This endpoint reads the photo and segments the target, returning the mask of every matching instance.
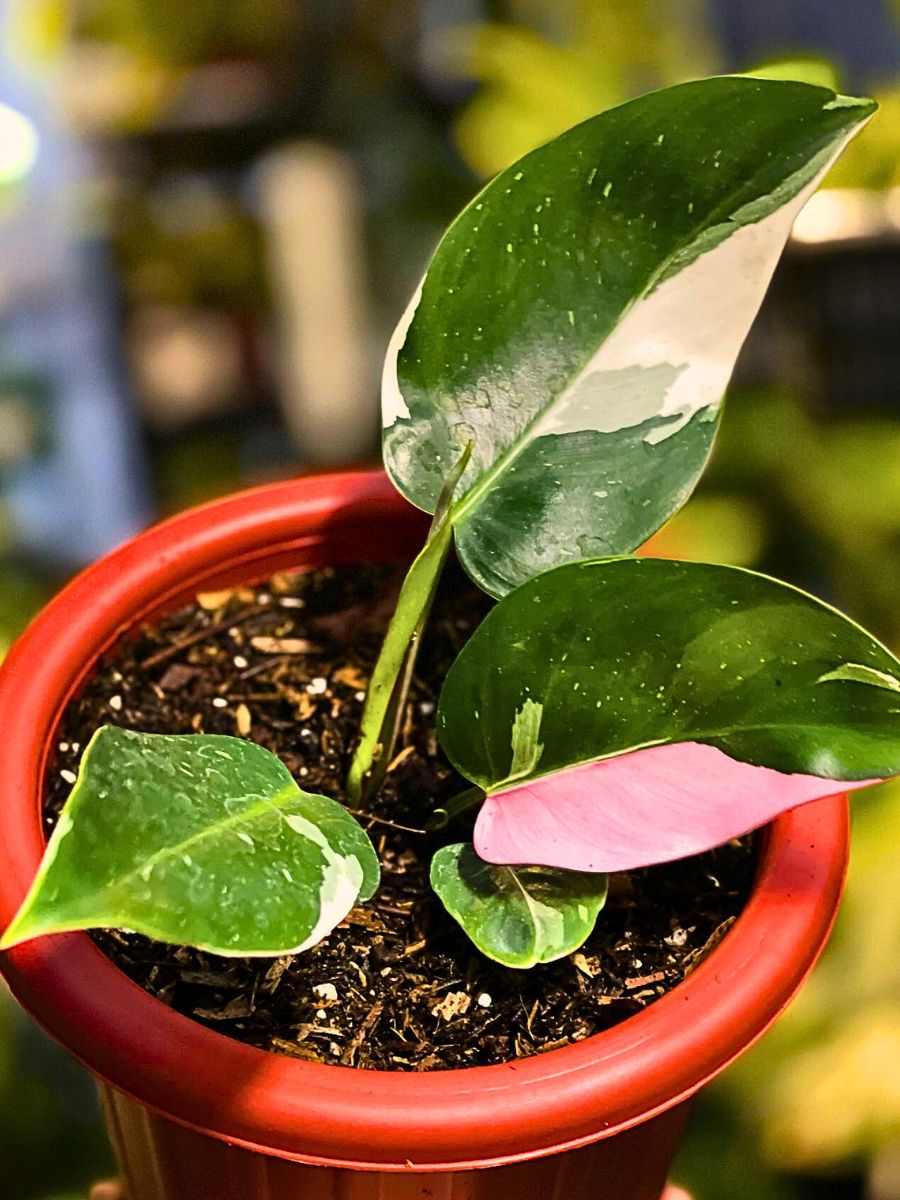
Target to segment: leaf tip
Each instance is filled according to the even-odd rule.
[[[825,110],[843,109],[850,109],[854,108],[862,111],[860,119],[868,119],[879,107],[877,100],[867,97],[856,97],[839,94],[835,94],[833,99],[824,105]]]
[[[53,930],[41,927],[41,924],[30,919],[30,910],[24,903],[0,937],[0,953],[4,952]]]

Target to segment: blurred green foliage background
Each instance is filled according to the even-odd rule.
[[[803,586],[832,601],[900,650],[900,47],[900,6],[881,3],[679,0],[366,0],[293,4],[286,0],[13,0],[6,6],[0,100],[32,107],[39,153],[0,154],[0,248],[15,252],[0,271],[0,653],[63,579],[97,550],[151,517],[256,481],[330,463],[376,461],[377,370],[383,346],[443,226],[483,180],[531,147],[585,117],[647,89],[717,71],[752,70],[871,92],[882,110],[834,170],[824,200],[800,224],[738,369],[712,465],[698,493],[652,543],[654,553],[751,565]],[[700,1099],[675,1177],[700,1200],[900,1200],[900,785],[868,792],[855,807],[852,871],[839,923],[820,967],[786,1017]],[[111,1166],[89,1080],[0,993],[0,1191],[11,1200],[72,1200]],[[65,383],[43,330],[64,294],[104,332],[94,348],[112,382],[104,436],[78,451]],[[78,267],[68,275],[35,272],[35,215],[42,207]],[[108,478],[95,516],[54,539],[60,512],[107,475],[118,455],[123,469]],[[334,345],[314,314],[328,305],[340,318]],[[293,210],[324,213],[322,226],[290,226]],[[30,283],[22,289],[15,251],[24,246]],[[67,170],[47,174],[49,147]]]

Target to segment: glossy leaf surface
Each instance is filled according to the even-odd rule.
[[[474,944],[487,956],[510,967],[527,968],[543,962],[551,962],[577,949],[591,932],[608,893],[606,875],[524,866],[494,866],[481,860],[470,844],[455,844],[441,848],[432,859],[431,884],[450,914],[458,921]]]
[[[476,631],[449,672],[439,706],[438,727],[443,746],[459,771],[491,793],[479,815],[475,838],[479,853],[492,859],[614,870],[690,853],[725,840],[800,802],[843,790],[840,781],[865,783],[900,772],[900,664],[888,650],[841,614],[792,587],[738,568],[648,559],[619,559],[563,566],[527,583],[499,603]],[[525,705],[541,707],[539,728],[530,735],[544,747],[529,774],[512,781],[513,737]],[[758,778],[753,766],[780,773],[782,778]],[[564,849],[554,857],[549,844],[559,835]]]
[[[692,741],[650,747],[575,767],[497,791],[488,796],[478,814],[474,834],[475,851],[492,863],[537,862],[573,870],[615,872],[660,863],[702,852],[759,827],[796,806],[879,780],[861,780],[848,784],[808,774],[786,773],[737,761],[712,746]]]
[[[327,935],[357,901],[371,897],[379,881],[379,865],[369,838],[346,809],[328,797],[301,792],[284,765],[261,746],[241,739],[215,735],[150,735],[104,726],[86,749],[77,781],[51,837],[35,883],[2,942],[5,947],[44,933],[103,927],[128,928],[168,942],[191,944],[218,954],[269,955],[304,950]]]
[[[456,540],[461,560],[474,579],[495,596],[560,562],[630,551],[656,530],[686,499],[708,458],[723,390],[797,212],[837,154],[875,107],[807,84],[725,76],[689,83],[650,94],[594,117],[524,157],[489,184],[451,225],[389,347],[383,378],[384,453],[388,470],[400,490],[418,506],[433,512],[444,475],[469,440],[474,447],[455,510]]]

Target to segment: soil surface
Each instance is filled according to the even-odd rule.
[[[298,1058],[374,1069],[423,1070],[497,1063],[565,1045],[610,1028],[653,1002],[683,979],[726,934],[750,892],[756,862],[751,838],[681,862],[611,877],[610,898],[585,946],[565,959],[525,971],[506,968],[480,955],[427,886],[430,857],[439,845],[469,838],[471,817],[434,836],[421,831],[429,812],[468,785],[446,762],[435,740],[434,713],[442,681],[451,662],[491,603],[452,567],[446,574],[421,651],[400,741],[381,794],[364,820],[382,860],[383,882],[374,900],[354,910],[328,938],[302,955],[265,959],[218,958],[196,950],[157,943],[135,934],[104,930],[91,936],[123,971],[170,1007],[243,1042]],[[71,788],[82,749],[103,723],[149,732],[247,735],[279,755],[304,789],[344,799],[343,781],[359,723],[367,679],[401,580],[394,568],[354,567],[275,577],[260,588],[209,594],[117,647],[65,713],[46,787],[46,825],[51,827]]]

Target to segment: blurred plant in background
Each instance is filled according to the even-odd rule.
[[[482,86],[455,121],[456,140],[464,157],[480,177],[489,177],[532,148],[595,113],[645,91],[700,76],[733,70],[717,38],[708,3],[703,0],[625,0],[566,0],[552,5],[544,0],[510,0],[506,22],[458,27],[442,40],[437,57],[445,69],[475,80]],[[829,187],[886,188],[900,184],[900,83],[895,79],[867,79],[866,90],[880,102],[882,114],[847,150],[828,178]],[[800,56],[744,65],[742,69],[775,78],[791,78],[835,88],[841,84],[839,65],[816,56]]]
[[[96,1095],[92,1082],[83,1070],[52,1043],[20,1011],[5,989],[0,989],[0,1174],[3,1180],[3,1195],[10,1200],[85,1200],[87,1181],[110,1173],[112,1157],[98,1120]]]
[[[445,69],[475,79],[482,86],[455,121],[456,138],[462,154],[479,176],[490,177],[539,144],[592,115],[640,93],[690,78],[717,73],[722,60],[706,23],[706,5],[700,0],[609,0],[601,5],[591,0],[563,0],[558,4],[541,0],[514,0],[505,7],[506,21],[457,27],[444,37],[435,54]]]

